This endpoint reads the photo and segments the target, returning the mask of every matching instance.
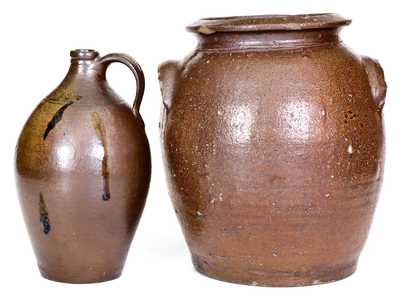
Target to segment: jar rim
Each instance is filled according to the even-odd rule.
[[[334,13],[320,13],[316,14],[281,15],[264,15],[242,16],[218,17],[204,18],[186,27],[188,31],[194,32],[207,35],[219,32],[234,32],[269,31],[295,31],[302,30],[323,29],[336,28],[350,24],[351,20]]]

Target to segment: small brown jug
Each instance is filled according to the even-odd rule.
[[[144,76],[140,67],[132,58],[123,54],[111,54],[100,58],[98,52],[91,50],[73,50],[71,54],[71,65],[68,73],[60,85],[38,105],[26,123],[19,138],[16,151],[16,178],[22,210],[37,259],[41,274],[46,278],[57,281],[73,283],[87,283],[111,280],[120,276],[128,251],[144,206],[150,180],[151,166],[149,147],[139,109],[144,90]],[[111,89],[106,80],[106,69],[113,61],[125,64],[133,73],[137,82],[136,95],[132,109]]]
[[[196,268],[200,272],[214,278],[239,283],[269,286],[293,286],[317,284],[341,279],[353,273],[368,234],[383,177],[384,151],[383,110],[386,88],[382,69],[375,60],[357,55],[344,45],[339,36],[340,29],[351,22],[335,14],[285,15],[234,17],[204,19],[187,28],[197,35],[199,42],[194,52],[181,62],[167,62],[160,67],[160,79],[163,98],[162,139],[170,193]]]

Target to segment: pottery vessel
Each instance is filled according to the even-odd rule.
[[[144,77],[140,66],[129,56],[121,54],[110,54],[101,58],[97,52],[92,50],[71,50],[71,64],[67,75],[60,85],[36,107],[26,123],[19,138],[16,151],[16,177],[21,207],[37,259],[41,274],[46,278],[57,281],[75,283],[87,283],[105,281],[119,277],[144,206],[149,184],[151,167],[149,147],[139,109],[144,90]],[[136,96],[132,109],[112,90],[106,80],[106,69],[113,62],[124,63],[133,73],[137,81]]]
[[[170,194],[196,269],[207,276],[226,281],[263,286],[296,286],[318,284],[342,279],[355,271],[358,259],[367,237],[382,181],[384,157],[384,138],[382,112],[386,89],[382,68],[375,60],[355,54],[340,40],[339,30],[351,21],[334,14],[315,14],[291,16],[253,16],[203,19],[187,28],[198,36],[197,48],[182,62],[169,61],[160,66],[159,71],[163,101],[161,133]]]

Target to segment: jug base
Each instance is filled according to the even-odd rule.
[[[83,284],[98,283],[110,281],[117,279],[121,276],[121,272],[103,273],[96,273],[92,272],[80,273],[75,275],[71,274],[66,274],[65,272],[57,273],[51,273],[40,268],[39,269],[42,277],[49,280],[56,282],[64,283],[77,284]]]
[[[210,278],[232,283],[242,284],[255,286],[276,287],[295,287],[316,285],[338,281],[350,276],[355,272],[357,265],[357,261],[338,267],[332,268],[328,267],[313,271],[307,272],[282,272],[265,269],[261,271],[249,270],[239,266],[231,266],[225,262],[223,264],[217,260],[204,259],[197,256],[192,256],[192,261],[196,271]]]

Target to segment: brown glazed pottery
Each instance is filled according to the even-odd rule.
[[[120,276],[128,251],[144,206],[149,184],[151,167],[149,147],[139,109],[144,90],[144,77],[140,66],[129,56],[121,54],[110,54],[101,58],[97,52],[92,50],[73,50],[71,54],[71,65],[68,73],[60,85],[38,105],[26,123],[20,136],[16,151],[16,174],[20,200],[25,220],[31,239],[41,273],[46,278],[57,281],[75,283],[86,283],[110,280]],[[136,96],[132,109],[111,89],[106,80],[106,69],[113,62],[123,63],[133,72],[137,83]]]
[[[263,286],[297,286],[317,284],[343,279],[355,271],[358,258],[366,240],[382,181],[384,157],[384,140],[382,114],[386,88],[382,69],[376,61],[355,54],[340,41],[339,29],[351,21],[334,14],[315,14],[311,15],[280,15],[214,18],[204,19],[188,27],[189,31],[196,33],[199,41],[196,49],[182,62],[165,62],[159,69],[163,102],[161,129],[170,194],[196,269],[207,276],[226,281]]]

